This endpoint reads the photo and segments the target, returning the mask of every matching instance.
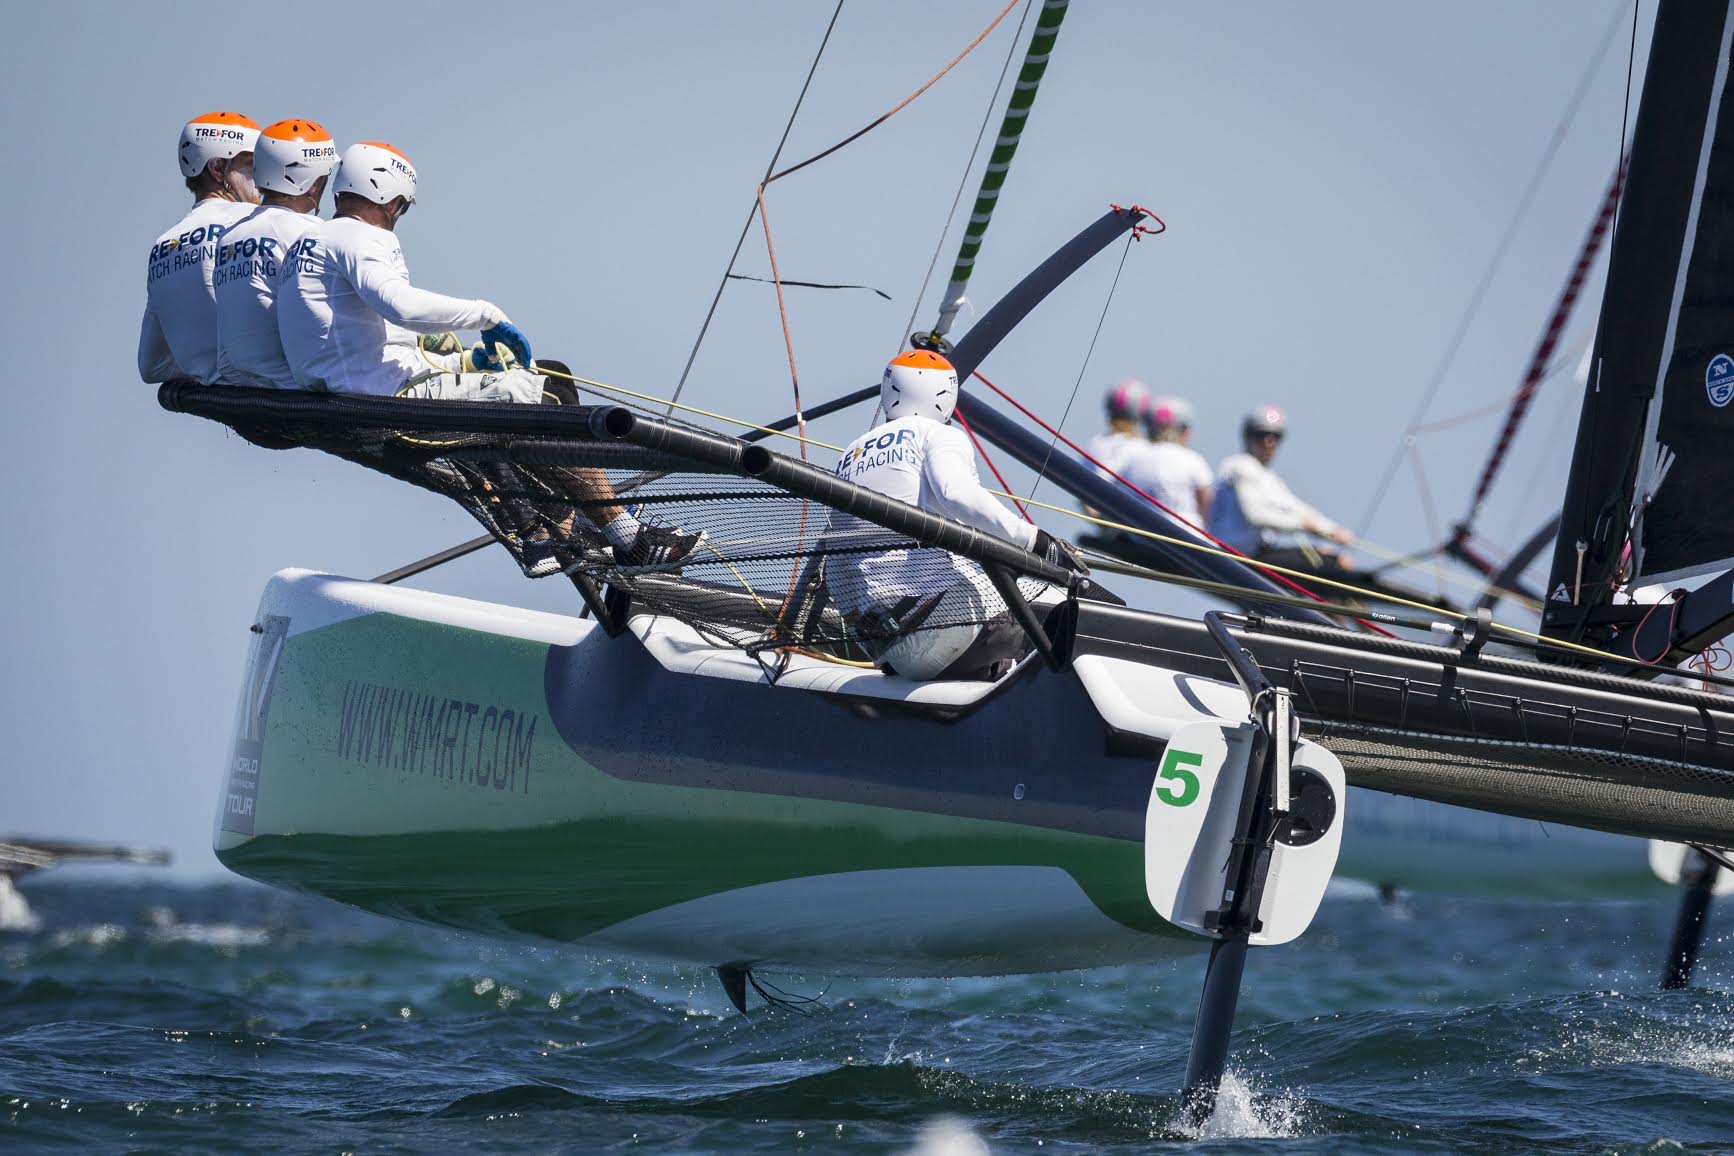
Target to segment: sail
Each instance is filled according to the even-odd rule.
[[[1582,413],[1550,585],[1554,600],[1588,608],[1605,601],[1618,583],[1630,530],[1635,572],[1648,582],[1734,566],[1734,520],[1717,510],[1720,496],[1734,491],[1734,285],[1734,111],[1727,82],[1734,25],[1728,3],[1666,3],[1660,4],[1633,141],[1628,186],[1618,219],[1592,374]],[[1552,631],[1570,633],[1580,612],[1564,611],[1549,615]]]
[[[1734,310],[1734,88],[1727,85],[1734,19],[1718,4],[1715,59],[1700,125],[1681,127],[1698,134],[1700,143],[1665,344],[1658,359],[1659,390],[1648,415],[1633,512],[1637,519],[1637,573],[1651,583],[1734,566],[1734,520],[1716,501],[1734,488]]]

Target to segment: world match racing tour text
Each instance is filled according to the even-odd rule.
[[[414,773],[506,791],[530,792],[530,767],[538,715],[514,709],[350,680],[344,690],[336,738],[337,757],[363,766]]]

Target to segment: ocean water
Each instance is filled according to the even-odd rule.
[[[736,1014],[709,971],[493,942],[397,923],[238,883],[199,886],[48,876],[23,887],[41,926],[0,933],[0,1152],[48,1150],[475,1152],[1098,1152],[1186,1148],[1209,1152],[1734,1151],[1734,1018],[1726,912],[1716,912],[1695,989],[1661,994],[1654,978],[1674,913],[1671,901],[1545,904],[1409,898],[1392,906],[1352,890],[1332,897],[1300,944],[1252,953],[1234,1043],[1234,1073],[1216,1114],[1199,1130],[1184,1127],[1177,1098],[1202,960],[1032,977],[929,982],[765,976],[803,1003]]]

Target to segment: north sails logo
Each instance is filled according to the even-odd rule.
[[[1734,397],[1734,359],[1726,354],[1717,354],[1709,363],[1706,370],[1705,383],[1708,398],[1713,405],[1719,408],[1727,406]]]

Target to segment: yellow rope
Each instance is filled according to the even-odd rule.
[[[1402,567],[1439,580],[1480,594],[1490,592],[1533,611],[1540,611],[1542,603],[1520,592],[1484,582],[1479,582],[1464,573],[1395,551],[1364,539],[1356,538],[1352,545],[1357,552],[1364,552],[1388,562],[1399,563]]]
[[[1372,600],[1402,606],[1451,620],[1462,617],[1449,610],[1307,572],[1258,561],[1214,547],[1146,530],[999,490],[988,490],[991,494],[1064,515],[1106,528],[1237,562],[1252,568],[1327,586]],[[560,373],[537,365],[534,372],[566,378],[576,383],[662,405],[672,404],[676,408],[727,423],[780,436],[840,453],[842,447],[728,416],[669,401],[659,397],[569,374]],[[1495,621],[1491,629],[1517,637],[1623,664],[1630,664],[1631,658],[1574,643],[1552,638]]]
[[[544,375],[560,377],[578,384],[586,385],[596,389],[662,405],[670,405],[677,409],[749,429],[774,435],[839,453],[844,452],[841,447],[784,430],[778,430],[736,418],[631,390],[623,387],[553,370],[538,363],[532,371]]]
[[[1103,519],[1029,498],[1019,497],[1019,501],[1050,511],[1067,515],[1107,528],[1242,563],[1255,568],[1310,582],[1328,586],[1377,601],[1398,605],[1450,619],[1461,617],[1444,609],[1381,592],[1377,592],[1316,574],[1254,560],[1219,549]],[[1527,631],[1494,621],[1491,628],[1516,636],[1623,663],[1631,660],[1611,653]],[[1011,498],[1005,491],[989,490],[997,496]]]

